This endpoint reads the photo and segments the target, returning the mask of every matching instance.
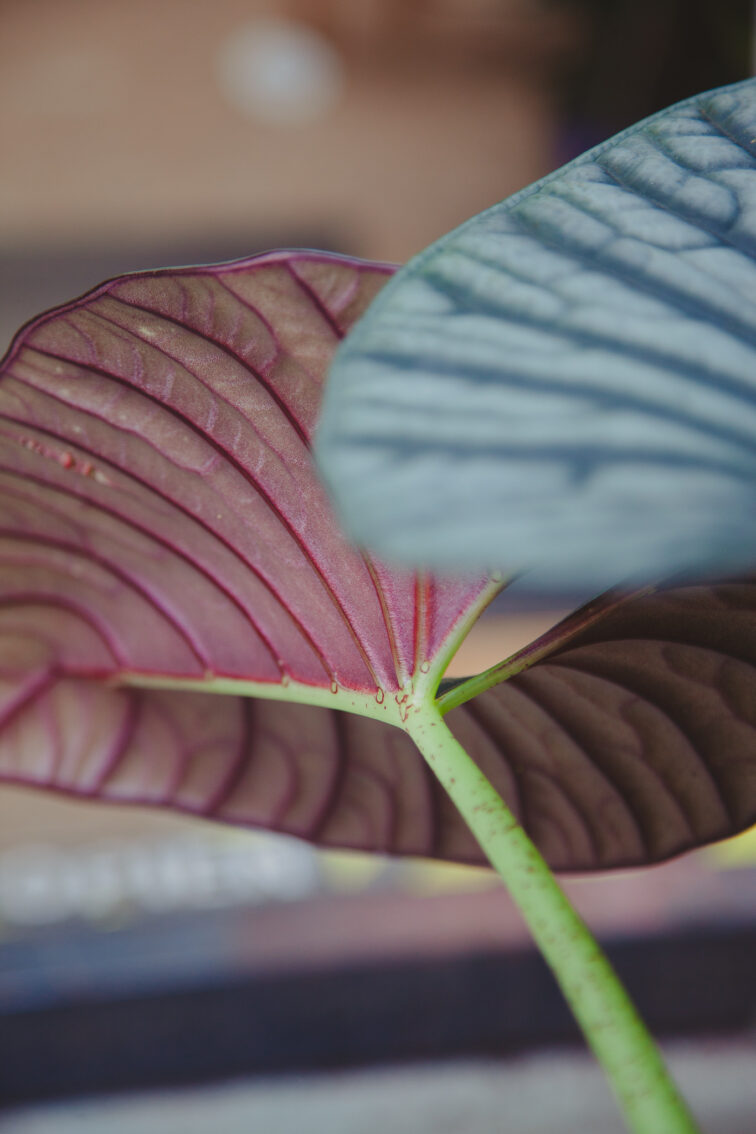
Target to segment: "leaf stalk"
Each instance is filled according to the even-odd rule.
[[[503,881],[558,982],[587,1041],[608,1078],[632,1134],[697,1134],[698,1128],[670,1076],[657,1047],[600,946],[569,901],[552,872],[516,818],[444,722],[437,705],[414,705],[404,726],[468,824],[490,862]]]

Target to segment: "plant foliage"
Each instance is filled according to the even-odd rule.
[[[26,326],[5,357],[0,384],[0,777],[82,795],[171,807],[239,824],[258,824],[332,845],[478,861],[482,852],[404,730],[412,699],[423,687],[432,701],[450,653],[499,583],[482,577],[451,579],[389,569],[355,550],[342,536],[311,458],[310,447],[330,358],[340,339],[385,283],[389,269],[320,254],[279,253],[221,266],[125,276]],[[652,861],[742,828],[756,817],[756,714],[750,694],[756,662],[756,585],[746,582],[599,599],[513,659],[481,690],[458,686],[440,697],[464,700],[446,717],[452,729],[557,868],[583,869]]]

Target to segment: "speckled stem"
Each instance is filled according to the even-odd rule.
[[[513,898],[557,980],[587,1040],[613,1088],[630,1130],[637,1134],[697,1134],[696,1125],[670,1077],[658,1049],[597,942],[569,902],[547,864],[501,798],[449,730],[435,706],[415,706],[404,725],[456,805]]]

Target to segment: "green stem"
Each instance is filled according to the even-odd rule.
[[[563,648],[571,638],[631,599],[636,599],[652,592],[656,589],[652,585],[623,593],[606,592],[563,619],[529,645],[483,672],[458,682],[437,698],[437,704],[443,714],[533,666],[543,658],[554,653],[557,648]],[[455,645],[460,643],[456,638]]]
[[[659,1052],[603,952],[567,898],[539,852],[485,776],[448,729],[436,706],[412,708],[405,726],[439,780],[443,784],[511,894],[557,980],[587,1040],[611,1084],[631,1130],[637,1134],[696,1134],[697,1127],[670,1077]]]

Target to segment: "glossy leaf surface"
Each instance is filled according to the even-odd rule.
[[[615,138],[442,238],[399,272],[336,356],[318,440],[319,459],[349,533],[391,561],[438,567],[493,567],[527,573],[522,583],[549,590],[600,590],[623,581],[655,581],[674,572],[705,568],[725,574],[753,568],[756,551],[756,80],[681,103]]]

